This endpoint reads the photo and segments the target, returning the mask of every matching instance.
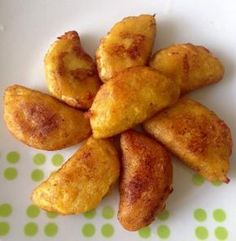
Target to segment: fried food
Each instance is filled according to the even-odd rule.
[[[141,16],[126,17],[121,21],[115,24],[109,33],[102,39],[98,48],[96,52],[96,58],[98,69],[99,75],[102,81],[105,82],[116,75],[121,71],[127,68],[137,66],[142,66],[146,64],[150,56],[154,42],[156,33],[156,23],[154,15],[139,15]]]
[[[127,69],[120,73],[101,87],[96,96],[90,110],[90,121],[93,132],[94,138],[104,138],[116,135],[140,123],[149,118],[157,112],[170,105],[176,102],[179,96],[179,86],[173,81],[162,75],[157,71],[149,67],[144,67],[140,66]]]
[[[172,165],[170,157],[164,147],[153,139],[135,131],[130,130],[121,134],[121,147],[123,155],[122,164],[122,173],[120,181],[120,202],[118,216],[120,222],[124,228],[130,231],[135,231],[148,225],[153,221],[155,217],[165,206],[165,202],[172,190]]]
[[[83,50],[78,33],[75,31],[67,32],[56,41],[52,44],[47,53],[44,60],[45,66],[46,77],[49,91],[55,97],[63,101],[69,105],[73,107],[84,109],[88,109],[91,105],[96,94],[100,86],[100,81],[98,77],[96,67],[94,62],[92,58]]]
[[[180,85],[181,93],[183,94],[190,91],[201,87],[207,85],[220,81],[223,77],[224,73],[224,68],[220,60],[213,56],[213,55],[209,50],[204,47],[191,44],[176,44],[169,47],[161,50],[156,53],[152,58],[150,62],[150,66],[158,70],[163,74],[176,81]]]
[[[15,137],[24,143],[37,149],[50,150],[56,150],[76,144],[87,138],[91,132],[89,121],[84,115],[85,114],[64,104],[49,95],[41,93],[41,92],[29,89],[19,85],[14,85],[9,87],[5,90],[4,101],[4,119],[9,130]]]
[[[110,140],[97,140],[91,137],[87,141],[58,171],[51,174],[48,179],[35,188],[32,194],[32,200],[34,204],[45,210],[55,212],[66,215],[67,214],[79,214],[94,209],[108,192],[113,183],[116,181],[119,175],[119,161],[117,152],[114,146]]]
[[[231,133],[229,127],[214,113],[201,104],[193,100],[185,98],[182,98],[173,106],[156,115],[152,118],[144,123],[145,130],[162,143],[171,151],[175,154],[186,164],[210,181],[216,181],[229,182],[227,175],[229,168],[229,161],[232,151],[232,142]]]

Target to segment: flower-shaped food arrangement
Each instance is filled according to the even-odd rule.
[[[46,54],[44,63],[48,88],[52,96],[16,84],[5,89],[4,102],[4,119],[9,130],[17,139],[34,148],[46,150],[58,150],[81,142],[86,139],[85,144],[64,163],[60,169],[52,174],[32,192],[32,200],[34,204],[43,209],[63,214],[79,214],[95,208],[120,177],[120,203],[118,213],[118,219],[124,228],[130,231],[135,231],[150,224],[154,219],[155,215],[161,212],[165,207],[168,196],[173,191],[172,184],[173,175],[171,158],[169,152],[174,154],[188,166],[210,181],[221,181],[227,183],[231,180],[227,175],[230,167],[229,162],[232,150],[232,140],[229,127],[213,112],[203,105],[182,95],[199,88],[220,81],[224,74],[224,66],[207,48],[188,43],[184,44],[175,44],[157,52],[151,56],[156,34],[156,24],[155,15],[144,15],[127,17],[113,26],[106,36],[101,41],[96,52],[96,61],[83,50],[78,33],[74,31],[69,31],[57,39],[51,46]],[[113,142],[120,137],[120,148]],[[132,129],[138,126],[143,127],[140,132]]]

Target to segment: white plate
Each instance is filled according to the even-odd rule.
[[[226,71],[224,80],[218,84],[199,90],[191,94],[195,98],[213,110],[228,123],[231,128],[234,140],[236,140],[236,97],[235,93],[236,85],[236,31],[234,30],[236,22],[236,4],[234,0],[183,0],[179,1],[163,0],[121,0],[117,1],[105,0],[96,1],[88,0],[44,0],[30,1],[0,0],[0,66],[1,96],[8,85],[18,83],[36,89],[47,91],[44,79],[43,62],[44,55],[50,43],[58,36],[69,30],[77,30],[81,37],[83,45],[88,52],[93,55],[101,37],[105,35],[114,23],[126,16],[144,13],[157,14],[158,31],[155,49],[179,42],[190,42],[203,45],[209,48],[223,61]],[[203,180],[187,168],[175,161],[174,170],[174,191],[168,201],[167,207],[169,214],[156,219],[150,227],[140,232],[131,233],[124,230],[117,221],[116,217],[118,198],[117,191],[103,200],[96,211],[86,215],[61,217],[48,217],[45,212],[33,208],[29,209],[31,191],[41,178],[43,173],[45,178],[56,167],[53,163],[58,164],[62,161],[61,157],[68,158],[78,146],[58,152],[46,152],[27,147],[12,137],[6,128],[1,115],[0,144],[0,240],[8,241],[43,240],[71,241],[86,240],[144,240],[158,240],[162,238],[171,241],[185,241],[201,239],[210,240],[222,239],[232,241],[236,239],[236,194],[235,190],[236,176],[235,152],[231,159],[230,183],[217,186]],[[31,178],[33,172],[34,179]]]

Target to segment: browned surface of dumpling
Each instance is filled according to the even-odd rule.
[[[153,139],[135,131],[130,130],[121,134],[121,147],[123,156],[122,159],[122,169],[120,181],[120,202],[118,216],[120,222],[124,228],[130,231],[135,231],[150,224],[155,219],[155,215],[159,213],[165,206],[166,200],[172,190],[172,165],[170,157],[164,147]]]
[[[113,136],[120,133],[125,130],[131,128],[149,118],[157,112],[175,103],[179,97],[180,92],[178,84],[160,73],[153,68],[140,66],[127,69],[120,73],[115,77],[104,84],[98,92],[90,109],[90,120],[94,138],[104,138]]]
[[[62,103],[56,99],[46,94],[18,85],[9,86],[5,91],[4,100],[4,119],[9,130],[15,137],[24,143],[37,149],[50,150],[56,150],[76,144],[80,142],[89,136],[91,132],[89,121],[84,115],[84,113],[78,110],[72,108]]]
[[[109,140],[98,140],[90,137],[84,145],[68,160],[64,164],[58,171],[52,173],[46,181],[42,182],[39,186],[35,188],[32,194],[32,199],[33,203],[43,209],[50,211],[57,212],[61,214],[79,214],[95,208],[99,204],[103,197],[107,194],[111,187],[118,178],[120,169],[120,165],[118,155],[113,143]]]
[[[156,69],[165,75],[176,81],[180,85],[181,93],[183,94],[190,91],[201,87],[207,85],[220,81],[223,77],[224,73],[224,68],[220,60],[215,57],[209,50],[202,46],[192,45],[194,44],[176,44],[169,47],[161,50],[154,54],[150,62],[150,66]]]
[[[98,48],[96,52],[96,58],[99,75],[102,81],[105,82],[116,75],[121,71],[127,68],[137,66],[142,66],[146,64],[150,56],[154,42],[156,33],[156,25],[155,16],[151,15],[141,15],[139,16],[133,16],[124,18],[123,20],[115,24],[107,35],[102,39]]]
[[[83,50],[78,33],[75,31],[69,31],[71,32],[66,32],[63,36],[59,37],[50,47],[45,57],[44,64],[45,62],[46,81],[47,79],[48,88],[52,95],[61,100],[65,102],[73,107],[84,109],[88,109],[91,105],[96,94],[100,86],[100,80],[99,80],[95,64],[92,58]]]
[[[185,163],[210,181],[222,181],[227,183],[229,180],[227,176],[227,173],[229,169],[229,160],[232,150],[232,141],[230,129],[217,115],[198,102],[187,98],[181,98],[176,104],[160,113],[155,115],[154,117],[144,123],[145,130],[166,146],[171,151],[175,154]]]

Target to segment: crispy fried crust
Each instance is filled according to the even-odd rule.
[[[94,138],[106,138],[120,133],[140,123],[149,118],[158,111],[176,102],[179,96],[179,86],[173,81],[162,75],[157,71],[149,67],[144,67],[140,66],[127,69],[120,73],[115,77],[103,85],[98,92],[90,110],[90,120],[93,132]]]
[[[113,183],[118,179],[119,173],[119,161],[117,152],[113,144],[110,140],[97,140],[91,137],[90,137],[84,145],[57,171],[51,174],[48,179],[35,188],[32,194],[32,199],[33,203],[43,209],[50,211],[57,212],[61,214],[79,214],[90,210],[96,207],[109,190]]]
[[[150,62],[150,66],[156,69],[167,76],[176,81],[180,86],[182,94],[201,87],[207,85],[220,81],[223,77],[224,73],[224,68],[220,60],[215,57],[209,50],[204,47],[191,44],[177,44],[161,50],[154,54]]]
[[[152,118],[144,123],[145,130],[161,142],[175,154],[185,163],[210,181],[219,181],[228,182],[227,173],[229,169],[229,161],[232,151],[232,140],[229,127],[214,113],[196,101],[185,98],[182,98],[173,106],[156,115]]]
[[[15,137],[24,143],[37,149],[52,150],[56,150],[79,143],[90,135],[91,131],[89,120],[85,118],[83,113],[68,106],[62,103],[56,99],[46,94],[17,85],[9,86],[5,91],[4,100],[4,119],[9,130]]]
[[[102,39],[98,48],[96,52],[96,58],[99,75],[102,81],[105,82],[116,75],[116,74],[125,69],[130,67],[139,66],[145,65],[147,62],[151,53],[156,33],[156,25],[155,16],[151,15],[139,15],[141,16],[136,16],[124,18],[121,22],[116,23],[108,34]]]
[[[130,231],[135,231],[150,224],[154,219],[156,214],[160,212],[164,207],[167,198],[172,191],[172,165],[170,157],[164,147],[153,139],[148,137],[143,134],[130,130],[121,134],[121,147],[123,155],[122,164],[122,170],[120,182],[120,202],[118,216],[120,222],[124,228]]]
[[[95,64],[90,56],[83,50],[78,33],[75,31],[67,32],[51,45],[45,57],[44,64],[45,62],[45,68],[46,78],[49,90],[55,97],[61,100],[74,107],[84,109],[88,109],[91,105],[96,94],[100,86],[100,80],[99,80]]]

